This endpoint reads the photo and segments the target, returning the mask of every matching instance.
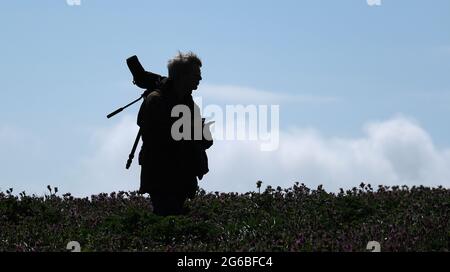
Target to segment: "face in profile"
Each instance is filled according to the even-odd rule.
[[[192,91],[197,89],[201,79],[202,79],[201,74],[200,67],[196,66],[191,72],[188,72],[181,75],[177,80],[183,88],[180,91],[183,93],[179,93],[180,98],[192,94]]]
[[[196,90],[202,78],[201,76],[201,72],[200,67],[196,66],[191,73],[188,74],[186,80],[186,85],[188,86],[188,90],[191,92],[193,91],[191,90]]]

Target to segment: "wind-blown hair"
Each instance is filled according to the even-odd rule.
[[[177,55],[172,59],[168,61],[168,65],[167,65],[169,77],[172,78],[176,78],[179,74],[190,73],[197,65],[199,68],[203,65],[200,59],[197,55],[190,51],[186,53],[182,53],[180,50]]]

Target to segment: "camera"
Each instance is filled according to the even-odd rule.
[[[139,61],[136,55],[134,55],[126,60],[128,67],[131,72],[133,76],[133,84],[143,89],[147,89],[145,90],[140,97],[123,107],[122,107],[107,115],[107,118],[110,118],[115,115],[119,113],[126,108],[135,103],[146,96],[150,92],[155,89],[159,88],[163,85],[164,81],[167,77],[162,76],[145,70]]]
[[[144,69],[136,55],[134,55],[126,60],[128,67],[130,71],[133,76],[133,84],[143,89],[151,90],[158,88],[162,84],[162,80],[166,77],[147,71]]]

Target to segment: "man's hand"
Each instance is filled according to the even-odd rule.
[[[203,134],[205,139],[209,141],[212,141],[213,140],[212,135],[210,130],[210,126],[216,122],[214,121],[210,121],[206,123],[205,123],[203,127]]]

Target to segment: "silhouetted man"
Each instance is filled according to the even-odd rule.
[[[140,193],[149,193],[153,205],[154,213],[160,215],[175,215],[184,213],[184,203],[187,198],[193,198],[198,188],[197,177],[202,178],[208,171],[206,151],[213,143],[208,127],[199,140],[195,140],[194,135],[195,120],[201,120],[200,112],[198,107],[192,99],[192,91],[196,90],[202,77],[200,69],[202,65],[201,60],[191,52],[184,54],[179,52],[177,56],[168,62],[168,78],[163,80],[162,87],[150,93],[145,99],[141,106],[138,116],[138,124],[141,128],[143,142],[139,157],[139,163],[141,167],[141,176]],[[180,117],[176,116],[172,117],[172,111],[175,106],[185,105],[190,111],[191,127],[182,126],[181,131],[187,129],[192,137],[188,139],[176,139],[172,128],[174,124]],[[201,121],[201,131],[205,125]]]

